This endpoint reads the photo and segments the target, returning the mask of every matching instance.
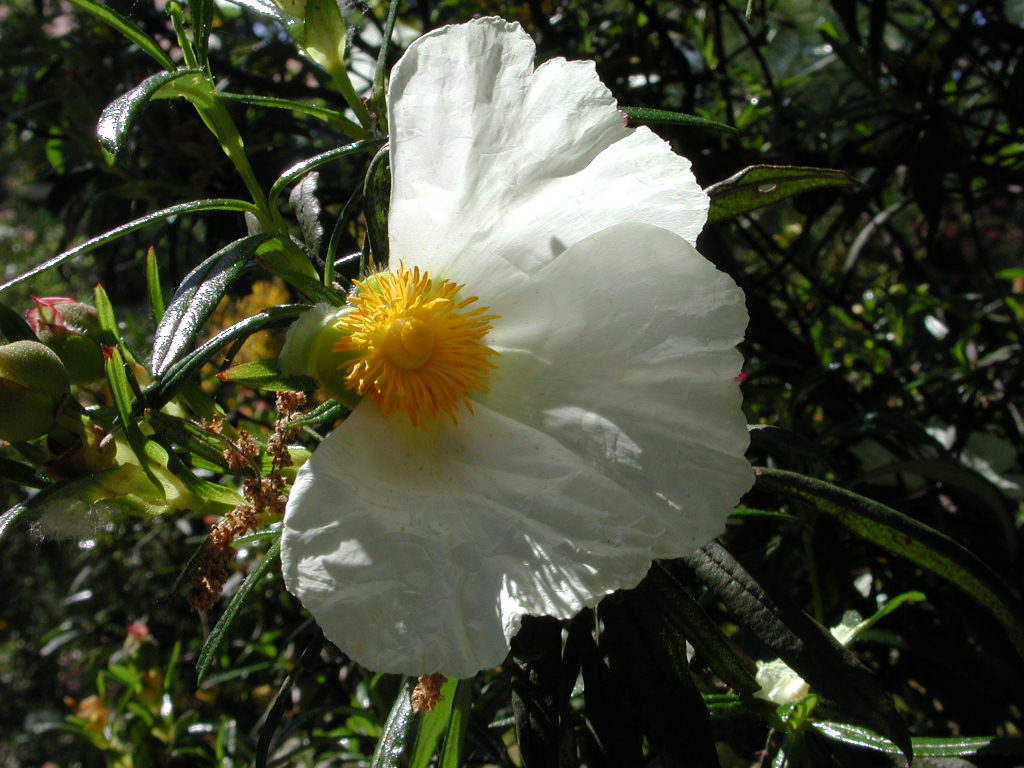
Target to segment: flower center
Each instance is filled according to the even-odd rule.
[[[340,365],[348,387],[375,400],[383,413],[405,412],[415,427],[445,411],[455,423],[459,406],[464,405],[472,412],[468,394],[472,391],[487,390],[487,372],[495,365],[489,358],[497,353],[481,342],[496,315],[486,315],[487,307],[472,306],[478,298],[459,298],[458,293],[464,287],[447,280],[434,281],[416,267],[410,271],[401,264],[397,270],[377,274],[356,283],[357,289],[349,301],[354,307],[337,324],[346,334],[333,348],[348,358]]]

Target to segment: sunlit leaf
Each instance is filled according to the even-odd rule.
[[[111,102],[102,112],[97,127],[97,135],[104,148],[116,155],[122,151],[127,134],[136,116],[163,87],[181,78],[192,78],[199,73],[194,70],[180,69],[172,71],[156,73],[147,78],[134,88]]]
[[[620,106],[620,110],[627,115],[631,124],[641,124],[646,125],[661,124],[708,129],[736,134],[740,133],[735,127],[695,115],[645,107],[638,107]]]
[[[281,373],[277,359],[271,359],[247,362],[237,365],[220,372],[216,377],[222,381],[230,382],[257,389],[262,389],[272,391],[304,391],[308,392],[316,389],[317,384],[314,379],[304,376],[286,376]]]
[[[229,287],[238,277],[255,254],[256,248],[270,237],[265,234],[247,236],[232,243],[208,258],[185,277],[168,306],[156,330],[150,364],[154,375],[159,376],[178,360],[194,341],[198,333]]]
[[[761,165],[748,167],[731,177],[706,188],[711,200],[708,223],[729,219],[771,204],[807,190],[832,187],[864,186],[844,171],[821,168],[790,166]]]

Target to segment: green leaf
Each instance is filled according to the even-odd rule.
[[[196,667],[197,683],[201,683],[216,656],[226,640],[232,625],[251,594],[256,587],[278,560],[280,552],[280,538],[277,538],[243,582],[232,598],[224,612],[206,639],[199,656]]]
[[[105,337],[114,344],[104,344],[104,368],[110,393],[124,434],[141,467],[159,495],[164,495],[164,486],[153,473],[146,450],[146,438],[132,414],[132,404],[138,387],[133,376],[130,381],[127,367],[127,363],[117,338],[117,327],[112,305],[103,287],[97,284],[94,291],[98,322]]]
[[[158,264],[154,247],[149,247],[146,254],[146,269],[147,291],[151,310],[155,323],[159,323],[165,312],[165,305],[160,281]]]
[[[244,270],[249,260],[253,257],[258,246],[272,237],[265,234],[256,234],[237,240],[209,257],[185,277],[168,306],[156,330],[150,364],[154,376],[160,376],[177,360],[194,341],[198,333],[229,287]]]
[[[301,113],[323,120],[354,139],[364,139],[368,137],[368,131],[355,122],[348,119],[343,113],[321,106],[280,98],[243,94],[220,92],[219,95],[222,99],[239,102],[260,107],[283,109]]]
[[[207,60],[209,39],[213,17],[214,0],[189,0],[189,17],[193,31],[193,45],[199,64],[205,67]]]
[[[158,411],[152,411],[148,420],[156,435],[165,442],[176,444],[202,460],[223,470],[227,470],[227,464],[222,453],[232,444],[227,437],[214,433],[196,422]]]
[[[308,309],[308,305],[280,305],[259,312],[220,332],[202,345],[167,368],[160,380],[147,388],[144,394],[144,405],[157,411],[188,384],[190,379],[225,346],[239,339],[243,339],[259,331],[288,325],[304,311]]]
[[[917,737],[912,739],[915,757],[947,757],[981,755],[1015,755],[1024,754],[1024,738],[1014,737],[987,736],[983,737]],[[899,748],[886,739],[871,730],[850,724],[830,721],[817,721],[812,723],[812,727],[825,736],[831,739],[889,754],[899,754]]]
[[[753,693],[761,688],[752,673],[753,663],[748,659],[741,659],[718,627],[683,586],[659,563],[655,563],[635,591],[645,599],[632,606],[635,610],[645,612],[650,623],[658,626],[664,642],[678,645],[685,659],[685,642],[689,642],[718,677],[733,689],[741,693]]]
[[[191,78],[200,72],[188,69],[179,69],[157,73],[147,78],[134,88],[111,102],[102,112],[97,127],[97,135],[102,146],[114,155],[119,155],[123,148],[126,135],[136,116],[163,87],[183,77]]]
[[[284,188],[318,167],[334,160],[377,147],[386,140],[379,138],[372,138],[351,143],[319,154],[298,163],[286,170],[272,185],[268,198],[268,206],[273,210],[280,195]]]
[[[331,399],[321,404],[294,420],[289,422],[290,426],[296,427],[313,426],[323,423],[332,422],[345,416],[349,411],[348,407],[336,400]]]
[[[0,457],[0,479],[30,488],[44,488],[52,481],[37,473],[32,465],[4,457]]]
[[[735,127],[722,123],[694,115],[652,108],[620,106],[619,109],[628,116],[630,123],[647,125],[656,124],[665,124],[699,128],[704,128],[738,134],[740,133]]]
[[[257,216],[259,211],[254,205],[245,201],[232,199],[208,199],[179,204],[146,215],[86,241],[50,259],[0,286],[1,293],[16,285],[26,281],[75,257],[153,223],[182,214],[216,210],[239,212],[247,212]]]
[[[830,187],[865,186],[843,171],[811,167],[760,165],[746,168],[728,179],[710,186],[706,190],[711,199],[708,223],[729,219],[779,201],[806,190]]]
[[[451,695],[453,701],[446,731],[443,738],[443,745],[437,768],[461,768],[464,743],[468,727],[472,700],[473,680],[458,680],[454,690]]]
[[[317,194],[318,190],[319,174],[312,172],[303,177],[293,188],[289,196],[289,203],[299,225],[303,250],[314,257],[319,256],[323,237],[323,228],[320,222],[321,208]]]
[[[374,156],[366,175],[363,191],[363,205],[368,239],[375,266],[379,269],[387,268],[389,258],[388,218],[391,189],[391,173],[389,148],[385,146]]]
[[[0,303],[0,334],[9,342],[24,340],[38,341],[36,336],[22,315],[6,306]]]
[[[112,27],[154,59],[163,67],[168,70],[174,70],[176,65],[157,43],[128,19],[112,9],[94,0],[70,0],[73,4],[81,8]]]
[[[834,700],[852,716],[862,721],[897,744],[909,759],[911,755],[910,736],[891,699],[871,673],[847,650],[837,643],[827,631],[794,605],[775,601],[720,544],[710,542],[685,560],[712,592],[738,621],[820,693]]]
[[[428,768],[439,747],[440,741],[446,732],[452,713],[453,700],[452,695],[459,682],[457,679],[449,679],[442,686],[439,700],[434,708],[420,717],[412,757],[409,763],[409,768]]]
[[[383,731],[372,756],[370,768],[404,768],[402,758],[415,735],[417,719],[412,709],[411,697],[414,681],[408,681],[401,686],[394,704],[385,723]]]
[[[757,488],[811,503],[817,510],[828,514],[857,535],[911,561],[961,589],[985,608],[1004,626],[1019,654],[1024,658],[1024,625],[1020,617],[1024,615],[1017,592],[975,555],[953,540],[931,527],[880,503],[825,482],[792,472],[765,468],[757,468]]]
[[[232,367],[217,374],[217,378],[222,381],[235,383],[256,389],[263,389],[273,391],[299,391],[310,392],[317,388],[317,383],[314,379],[304,376],[296,376],[286,377],[281,372],[276,358],[243,363]]]

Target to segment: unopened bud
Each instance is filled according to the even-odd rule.
[[[69,381],[65,368],[57,354],[40,342],[23,340],[0,345],[0,439],[12,442],[31,440],[46,434],[53,425],[59,406],[69,391]]]
[[[48,297],[40,298],[32,296],[35,306],[25,311],[25,318],[41,342],[55,351],[64,364],[71,382],[78,384],[86,384],[97,380],[104,374],[102,350],[96,340],[99,330],[97,311],[94,306],[65,297]]]
[[[335,345],[347,332],[338,329],[338,321],[352,309],[348,306],[338,307],[322,302],[304,313],[289,328],[279,360],[281,370],[286,376],[303,375],[315,378],[332,397],[351,406],[358,402],[358,397],[347,385],[339,367],[356,353],[340,353],[335,350]]]

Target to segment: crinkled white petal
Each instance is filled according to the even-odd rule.
[[[553,59],[534,69],[535,44],[517,24],[489,18],[436,30],[413,43],[392,71],[389,93],[389,113],[393,183],[389,219],[391,260],[420,266],[434,276],[476,284],[478,275],[511,284],[525,279],[574,243],[614,223],[639,222],[664,227],[693,243],[705,221],[709,200],[694,179],[689,162],[646,128],[628,129],[609,90],[598,80],[593,62]]]
[[[472,286],[498,317],[487,343],[500,353],[490,379],[490,390],[474,398],[508,417],[546,433],[631,492],[634,504],[645,504],[686,520],[681,540],[660,540],[653,557],[683,556],[720,533],[727,513],[752,483],[753,474],[743,455],[749,442],[736,379],[743,361],[734,346],[742,339],[747,320],[743,294],[731,278],[718,270],[680,237],[661,229],[637,224],[612,227],[574,245],[521,286],[504,295],[491,297],[484,286]]]
[[[617,588],[634,586],[645,574],[660,539],[685,537],[688,524],[684,514],[663,515],[635,501],[630,492],[551,437],[480,406],[453,425],[437,423],[432,430],[417,430],[381,416],[375,405],[367,399],[326,439],[299,473],[288,503],[282,542],[282,566],[286,586],[314,616],[326,635],[359,663],[378,671],[418,674],[440,672],[449,677],[465,677],[502,662],[524,613],[568,618]]]

